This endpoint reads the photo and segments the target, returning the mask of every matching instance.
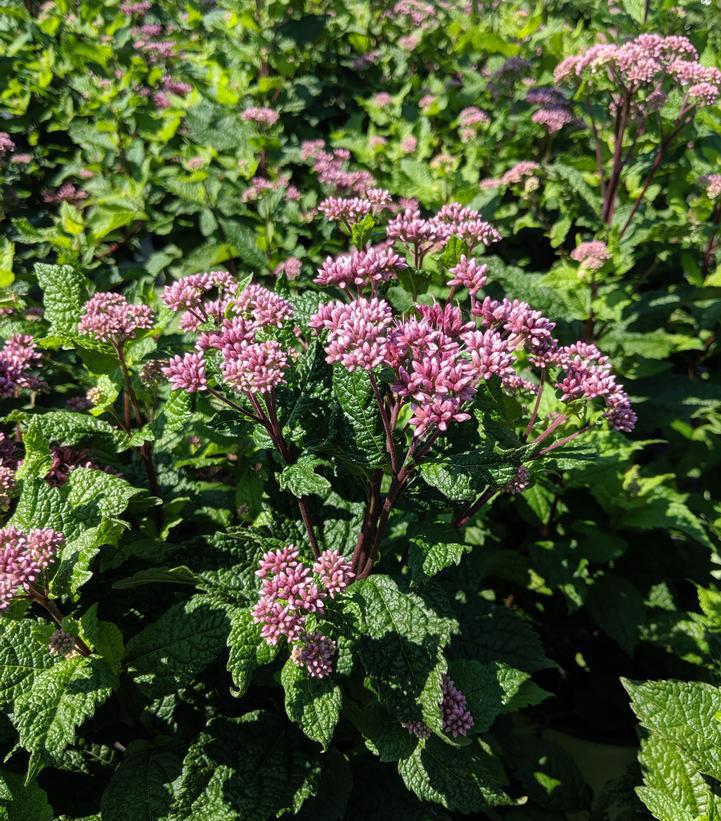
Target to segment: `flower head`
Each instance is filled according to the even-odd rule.
[[[118,345],[134,336],[138,330],[151,328],[153,324],[152,312],[148,306],[130,304],[123,295],[109,292],[99,292],[85,303],[79,325],[79,333],[93,337],[100,342],[109,342]]]
[[[49,528],[31,530],[25,533],[14,526],[8,526],[0,530],[0,610],[6,609],[10,604],[14,596],[20,591],[28,593],[42,572],[49,567],[64,543],[64,535]]]

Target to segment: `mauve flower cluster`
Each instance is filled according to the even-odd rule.
[[[415,265],[419,266],[425,254],[435,247],[442,247],[453,235],[458,237],[466,244],[468,252],[480,244],[487,246],[500,239],[500,234],[491,224],[481,219],[479,213],[457,203],[451,203],[442,207],[436,215],[425,219],[416,207],[410,207],[396,217],[388,224],[387,235],[390,240],[398,241],[407,249],[412,251]]]
[[[30,592],[31,587],[43,571],[49,567],[64,543],[64,535],[49,528],[43,529],[36,529],[24,532],[13,526],[8,526],[0,530],[0,610],[5,610],[19,591]]]
[[[120,6],[120,10],[127,15],[138,15],[146,13],[152,7],[152,3],[148,0],[140,0],[140,2],[128,2],[124,3]]]
[[[391,368],[395,375],[391,382],[393,414],[396,420],[404,404],[409,407],[414,434],[418,438],[470,418],[465,408],[483,382],[497,376],[506,392],[536,391],[536,386],[517,372],[517,366],[528,362],[532,367],[559,369],[563,377],[557,385],[564,400],[605,398],[609,423],[619,430],[631,430],[635,419],[627,397],[613,379],[607,360],[594,362],[591,349],[578,342],[576,347],[561,348],[553,335],[555,323],[523,301],[479,296],[488,279],[488,266],[467,255],[461,255],[457,264],[450,269],[449,301],[460,287],[466,290],[471,303],[468,316],[454,303],[419,304],[405,317],[395,317],[392,308],[379,293],[408,263],[388,243],[326,260],[315,280],[319,285],[357,292],[352,301],[336,300],[323,304],[310,319],[310,328],[323,335],[326,360],[352,371],[359,369],[370,373],[381,367]],[[439,216],[468,221],[468,209],[451,204],[429,220],[407,213],[389,223],[388,235],[410,245],[417,259],[423,255],[414,252],[419,243],[442,245],[436,226],[447,224]],[[602,375],[603,390],[593,391],[590,386]],[[456,235],[454,228],[445,237]]]
[[[255,574],[262,580],[260,597],[252,612],[253,621],[262,625],[261,636],[269,645],[274,645],[284,636],[292,646],[291,657],[296,664],[304,666],[311,677],[322,678],[332,673],[332,658],[335,651],[335,641],[318,632],[311,632],[306,629],[307,614],[323,614],[325,599],[334,597],[345,589],[354,576],[349,561],[333,549],[322,552],[311,569],[299,559],[299,553],[293,544],[286,547],[265,553]]]
[[[318,209],[328,220],[344,222],[351,225],[361,221],[368,214],[375,214],[392,206],[392,199],[390,193],[383,189],[373,188],[367,190],[362,197],[353,197],[349,198],[335,197],[326,198],[319,204]]]
[[[700,181],[705,187],[707,196],[711,199],[717,199],[721,194],[721,174],[709,174],[702,177]]]
[[[204,352],[217,350],[220,354],[220,370],[224,383],[234,390],[248,395],[271,392],[282,381],[287,363],[287,353],[277,341],[262,337],[264,330],[271,327],[280,327],[292,317],[292,308],[285,299],[257,284],[251,284],[238,294],[238,285],[228,272],[218,271],[190,275],[165,288],[162,297],[164,303],[174,311],[183,311],[180,323],[184,331],[202,331],[197,341],[196,351],[171,358],[163,371],[175,389],[197,392],[208,389]]]
[[[77,204],[88,197],[87,192],[77,188],[72,182],[65,182],[55,192],[45,191],[42,196],[44,202],[50,204],[61,202],[68,202],[72,204]]]
[[[36,344],[32,336],[25,334],[15,334],[8,339],[0,351],[0,397],[17,397],[22,390],[42,391],[47,384],[29,372],[37,365],[43,356],[37,351]]]
[[[548,358],[561,369],[561,378],[555,383],[563,401],[603,399],[607,408],[605,415],[612,428],[623,432],[631,432],[635,426],[637,417],[631,406],[629,398],[621,386],[615,380],[608,357],[602,355],[595,345],[583,342],[577,342],[571,345],[559,348]]]
[[[358,170],[350,171],[345,168],[345,164],[350,158],[350,152],[346,149],[335,149],[331,152],[327,152],[323,140],[304,141],[301,145],[300,154],[301,160],[313,160],[313,169],[322,184],[335,191],[363,196],[369,188],[375,188],[375,180],[369,172]]]
[[[97,465],[89,458],[87,453],[83,451],[76,451],[69,447],[65,446],[60,446],[52,448],[51,459],[51,466],[49,471],[44,478],[49,484],[55,487],[60,487],[66,483],[72,471],[78,468],[97,468]]]
[[[462,142],[467,142],[474,137],[479,128],[490,123],[490,117],[483,111],[473,105],[462,110],[459,115],[458,119],[460,127],[460,137]]]
[[[163,78],[163,88],[166,92],[175,94],[180,96],[184,96],[192,92],[193,88],[190,84],[179,80],[167,74]]]
[[[442,682],[442,693],[441,708],[443,732],[453,737],[466,736],[473,727],[475,722],[467,706],[467,701],[465,696],[455,685],[450,676],[444,675]],[[430,737],[431,731],[424,722],[419,720],[411,722],[401,722],[402,726],[411,734],[422,740]]]
[[[575,117],[567,108],[559,106],[543,107],[534,112],[531,117],[532,121],[541,126],[549,133],[555,133],[559,131],[566,125],[575,122]]]
[[[556,82],[566,81],[570,78],[576,80],[592,80],[601,76],[609,78],[614,85],[634,92],[642,88],[650,88],[652,93],[657,92],[659,85],[666,81],[682,87],[697,104],[710,105],[716,100],[721,92],[721,69],[701,65],[698,61],[698,53],[689,40],[681,35],[664,37],[656,34],[643,34],[621,45],[605,44],[594,45],[582,53],[565,58],[555,69],[554,76]]]
[[[483,189],[494,189],[502,186],[519,185],[524,183],[527,188],[529,183],[534,180],[537,186],[537,174],[540,170],[540,165],[534,161],[521,161],[512,167],[499,178],[487,178],[481,181],[480,186]]]
[[[300,194],[297,188],[288,184],[288,177],[280,177],[274,180],[270,180],[261,176],[252,177],[249,187],[243,191],[242,198],[242,202],[251,202],[257,200],[263,193],[275,191],[285,190],[286,198],[291,201],[297,200]]]
[[[531,63],[527,59],[516,56],[509,58],[497,69],[488,77],[488,90],[495,97],[502,93],[507,92],[527,70],[531,67]]]
[[[80,333],[94,338],[99,341],[119,346],[135,335],[138,330],[149,329],[153,324],[152,310],[148,306],[130,304],[123,295],[110,292],[98,292],[85,303],[78,327]]]
[[[391,248],[383,247],[369,247],[364,250],[356,251],[336,257],[327,257],[314,281],[324,287],[335,286],[345,290],[354,287],[358,293],[362,287],[370,287],[374,293],[378,283],[394,278],[399,271],[407,267],[405,260]]]
[[[241,117],[243,120],[266,126],[273,126],[279,119],[279,113],[267,107],[249,107],[242,112]]]
[[[15,149],[15,143],[7,132],[0,132],[0,154],[8,152],[13,152]]]
[[[66,658],[76,653],[75,642],[75,638],[70,634],[61,629],[57,629],[50,637],[48,645],[48,649],[51,655]]]
[[[573,260],[580,263],[581,266],[589,270],[597,270],[603,266],[605,262],[612,258],[605,242],[595,240],[581,243],[572,251],[570,255]]]

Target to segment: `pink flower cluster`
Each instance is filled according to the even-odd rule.
[[[711,199],[717,199],[721,194],[721,174],[710,174],[701,178],[701,182],[705,187],[707,196]]]
[[[443,732],[455,738],[462,736],[466,736],[473,727],[475,723],[474,719],[467,706],[467,700],[465,696],[455,685],[450,676],[444,675],[442,682],[442,693],[441,708]],[[401,722],[402,726],[411,734],[422,740],[430,737],[431,731],[424,722],[419,720],[411,722]]]
[[[540,165],[534,161],[521,161],[512,167],[499,178],[487,178],[481,181],[480,186],[483,189],[494,189],[502,186],[519,185],[530,180],[536,179],[536,175],[540,170]]]
[[[89,459],[87,454],[82,451],[76,451],[69,447],[63,446],[61,447],[54,447],[51,454],[52,460],[49,472],[46,474],[45,479],[49,484],[55,487],[60,487],[66,483],[72,471],[78,468],[97,468],[97,466],[93,461]]]
[[[367,190],[363,196],[349,198],[333,197],[327,198],[320,203],[318,209],[328,220],[343,222],[351,225],[361,221],[368,214],[375,214],[392,206],[392,199],[390,193],[383,189],[372,188]]]
[[[140,0],[140,2],[128,2],[124,3],[120,6],[120,10],[127,15],[138,15],[146,13],[152,6],[152,2],[149,0]]]
[[[615,85],[635,91],[641,88],[667,81],[685,88],[691,98],[703,106],[714,103],[721,92],[721,69],[701,65],[698,61],[698,53],[689,40],[682,36],[662,36],[654,34],[643,34],[621,45],[605,44],[594,45],[582,53],[565,58],[555,69],[554,77],[557,82],[569,80],[592,79],[601,76],[608,77]]]
[[[375,292],[377,284],[394,278],[398,272],[407,267],[405,260],[391,248],[376,247],[341,255],[335,258],[328,257],[320,268],[314,281],[323,287],[334,286],[344,289],[349,289],[354,285],[357,291],[364,287],[369,287]]]
[[[51,529],[36,529],[24,532],[13,526],[8,526],[0,530],[0,609],[5,611],[19,591],[29,592],[41,573],[49,567],[64,543],[64,535]]]
[[[172,357],[163,371],[175,389],[197,392],[208,389],[204,352],[215,350],[221,353],[220,369],[224,383],[234,390],[248,395],[270,392],[283,381],[288,357],[282,346],[272,339],[258,338],[264,329],[283,326],[293,316],[292,308],[285,299],[257,284],[251,284],[238,293],[238,285],[228,272],[217,271],[191,275],[165,287],[162,297],[164,304],[175,311],[183,311],[180,323],[184,331],[201,331],[195,351]]]
[[[45,203],[52,204],[62,202],[68,202],[72,204],[77,204],[88,197],[87,192],[77,188],[72,182],[65,182],[54,192],[47,191],[43,193],[42,198]]]
[[[408,208],[396,217],[388,224],[387,235],[390,240],[398,241],[413,252],[415,264],[419,265],[424,255],[433,248],[442,246],[453,236],[459,237],[466,245],[469,251],[480,244],[489,245],[500,240],[500,233],[489,223],[482,220],[478,212],[456,203],[451,203],[442,207],[437,214],[429,218],[424,218],[416,207]]]
[[[345,589],[354,577],[349,561],[334,550],[327,550],[322,553],[311,569],[300,560],[298,551],[292,544],[287,547],[264,554],[256,574],[262,581],[260,597],[252,612],[253,621],[262,625],[261,635],[269,645],[275,645],[282,636],[293,646],[291,657],[296,664],[304,666],[311,677],[322,678],[332,673],[332,658],[335,651],[335,641],[318,632],[309,632],[306,628],[307,614],[323,614],[325,599],[334,597]]]
[[[0,132],[0,154],[8,152],[13,152],[15,149],[15,143],[7,132]]]
[[[170,75],[166,74],[163,78],[163,88],[166,92],[182,96],[184,96],[192,92],[193,88],[190,84],[176,79]]]
[[[138,330],[148,329],[153,326],[153,314],[148,306],[130,304],[123,295],[110,292],[98,292],[85,303],[78,327],[80,333],[94,338],[99,341],[119,346],[135,335]]]
[[[557,385],[565,400],[605,398],[609,423],[618,430],[632,430],[635,418],[627,396],[615,382],[607,362],[587,362],[589,351],[579,342],[576,347],[560,348],[553,334],[556,324],[525,302],[507,299],[497,300],[479,295],[487,283],[488,266],[464,254],[450,270],[450,300],[458,287],[466,289],[470,300],[470,317],[465,318],[461,308],[449,302],[416,305],[412,313],[403,318],[395,317],[390,306],[377,292],[406,262],[387,245],[328,259],[316,279],[317,284],[356,290],[357,297],[349,301],[336,300],[322,305],[310,319],[310,328],[324,335],[326,361],[353,371],[360,369],[370,373],[382,366],[392,369],[396,378],[391,382],[393,417],[396,421],[403,405],[408,404],[415,436],[419,438],[470,418],[465,408],[483,382],[497,376],[506,392],[527,391],[536,393],[536,386],[517,372],[517,365],[527,361],[533,367],[559,369],[563,375]],[[405,243],[431,243],[441,234],[433,234],[439,223],[438,217],[426,221],[415,214],[416,226],[407,213],[390,223],[389,232]],[[466,209],[456,205],[445,208],[446,220],[467,218]],[[589,390],[593,379],[602,377],[603,391]]]
[[[622,432],[631,432],[635,426],[637,417],[631,406],[630,400],[623,388],[617,383],[612,372],[609,359],[601,354],[596,346],[588,343],[578,342],[571,345],[559,348],[553,354],[553,360],[561,370],[562,376],[556,383],[556,388],[561,392],[563,401],[603,399],[607,409],[605,415],[611,427]]]
[[[266,107],[249,107],[242,112],[241,117],[243,120],[270,127],[278,121],[280,116],[278,112]]]
[[[601,241],[588,241],[579,244],[571,253],[570,255],[573,260],[579,262],[581,266],[589,270],[597,270],[603,266],[611,257],[607,244]]]
[[[490,117],[483,111],[473,105],[462,110],[459,115],[458,119],[460,127],[460,137],[463,142],[467,142],[474,137],[479,128],[490,123]]]
[[[335,149],[331,152],[326,152],[323,140],[315,140],[302,142],[300,152],[301,160],[313,160],[313,169],[322,184],[335,191],[363,196],[369,188],[375,188],[375,180],[369,172],[359,170],[349,171],[345,168],[345,164],[350,158],[350,152],[346,149]]]
[[[542,107],[532,114],[531,119],[534,123],[542,126],[549,133],[555,133],[559,131],[566,125],[575,122],[575,117],[567,108],[559,106],[554,106],[550,107]]]
[[[17,397],[22,390],[38,391],[46,387],[46,383],[30,373],[31,369],[38,364],[42,357],[41,353],[37,351],[36,344],[32,336],[24,334],[15,334],[8,339],[0,351],[0,397]]]
[[[67,658],[76,652],[75,638],[70,634],[61,629],[58,629],[54,631],[49,640],[48,649],[51,655]]]
[[[5,512],[9,509],[11,496],[16,486],[16,479],[15,477],[18,466],[18,459],[15,444],[0,431],[0,511]]]

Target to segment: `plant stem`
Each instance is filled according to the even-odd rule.
[[[30,598],[46,610],[61,629],[64,618],[62,613],[53,600],[33,586],[30,586]],[[79,653],[86,657],[90,656],[91,652],[88,646],[78,637],[74,637],[76,647]]]
[[[545,368],[541,369],[540,383],[537,391],[536,398],[530,419],[529,420],[525,433],[523,437],[523,441],[526,442],[529,437],[536,420],[544,387],[545,383]]]
[[[126,396],[130,399],[139,429],[143,427],[143,419],[138,400],[132,385],[132,381],[128,370],[122,343],[115,343],[114,346],[118,357],[125,386]],[[162,501],[162,492],[159,485],[152,456],[152,442],[143,442],[138,449],[139,454],[144,465],[151,493]],[[164,520],[162,505],[154,508],[153,515],[157,526],[161,528]],[[130,427],[126,411],[126,419],[128,423],[128,432]]]
[[[549,436],[559,427],[567,421],[568,417],[563,414],[559,414],[559,416],[550,424],[548,428],[539,435],[531,444],[537,445],[544,441]]]
[[[391,462],[391,468],[394,475],[398,474],[398,457],[393,438],[392,430],[384,402],[372,373],[369,373],[369,379],[379,411],[386,436],[386,448],[389,454]]]
[[[498,489],[494,487],[488,487],[479,498],[458,515],[452,523],[454,527],[464,527],[476,513],[480,510],[482,506],[494,496]]]
[[[286,466],[292,465],[295,461],[285,440],[278,420],[275,399],[273,392],[268,393],[267,404],[268,415],[267,420],[269,426],[268,431]],[[320,554],[318,543],[308,508],[307,497],[297,497],[297,503],[314,557],[318,558]],[[256,407],[262,416],[256,401]]]
[[[547,454],[559,448],[578,437],[592,428],[590,425],[586,425],[573,433],[555,442],[538,452],[533,458],[537,458]]]

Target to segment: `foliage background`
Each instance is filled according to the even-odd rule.
[[[64,611],[96,651],[92,658],[53,661],[45,649],[51,622],[25,605],[14,605],[0,632],[3,768],[2,812],[9,818],[268,818],[280,813],[312,818],[445,818],[471,811],[508,819],[607,818],[714,819],[721,813],[718,550],[720,533],[721,383],[718,367],[721,266],[714,244],[720,213],[699,179],[721,171],[721,109],[703,108],[669,151],[629,231],[620,235],[658,146],[654,133],[641,136],[623,178],[615,223],[601,219],[597,172],[588,128],[566,128],[551,136],[531,120],[527,86],[549,86],[558,62],[601,38],[619,41],[645,31],[689,36],[706,65],[720,66],[719,8],[699,2],[577,2],[440,4],[420,23],[377,2],[156,3],[142,15],[128,15],[112,2],[59,2],[0,5],[0,113],[16,148],[1,160],[3,237],[0,251],[1,337],[24,331],[42,339],[49,393],[4,402],[5,433],[20,432],[25,450],[21,493],[9,513],[20,526],[61,526],[74,546],[63,575]],[[273,283],[276,268],[291,256],[301,261],[302,274],[279,285],[296,298],[324,257],[346,249],[348,240],[309,213],[328,192],[300,151],[308,138],[350,151],[349,168],[370,170],[380,186],[432,210],[454,199],[479,210],[504,236],[486,255],[497,293],[529,301],[573,335],[593,316],[599,345],[621,375],[640,417],[633,437],[594,431],[585,462],[557,465],[522,495],[500,497],[471,523],[460,546],[443,534],[405,531],[418,500],[411,498],[389,535],[389,557],[410,541],[410,573],[369,586],[361,597],[385,596],[414,623],[429,611],[441,637],[454,617],[463,625],[448,654],[456,684],[464,683],[480,733],[472,749],[433,742],[414,752],[391,715],[364,706],[363,677],[344,683],[342,718],[331,695],[328,715],[309,719],[268,650],[250,642],[247,614],[259,544],[246,532],[251,523],[267,538],[302,538],[272,479],[273,466],[248,427],[163,386],[151,428],[166,519],[158,528],[141,464],[107,412],[119,393],[116,365],[76,337],[80,305],[91,291],[118,290],[155,308],[159,325],[129,348],[131,367],[176,351],[181,336],[158,299],[158,287],[193,272],[222,268]],[[569,255],[580,240],[605,239],[613,256],[594,295]],[[56,446],[81,447],[113,475],[78,467],[60,490],[44,481]],[[323,521],[327,544],[347,541],[357,508],[338,485],[321,503],[337,512]],[[538,186],[480,187],[524,159],[541,163]],[[170,54],[161,60],[137,45],[140,24],[160,25]],[[488,112],[490,122],[464,142],[458,115],[470,105]],[[280,113],[279,124],[263,130],[240,116],[249,105],[268,105]],[[95,387],[107,398],[88,414],[70,415],[65,402]],[[622,752],[609,780],[596,777],[607,744]],[[157,102],[166,73],[193,87]],[[493,791],[527,800],[489,810]],[[446,552],[430,581],[428,543]],[[56,199],[65,182],[87,194]],[[254,177],[283,182],[258,192]],[[586,739],[590,757],[578,756],[577,738]]]

